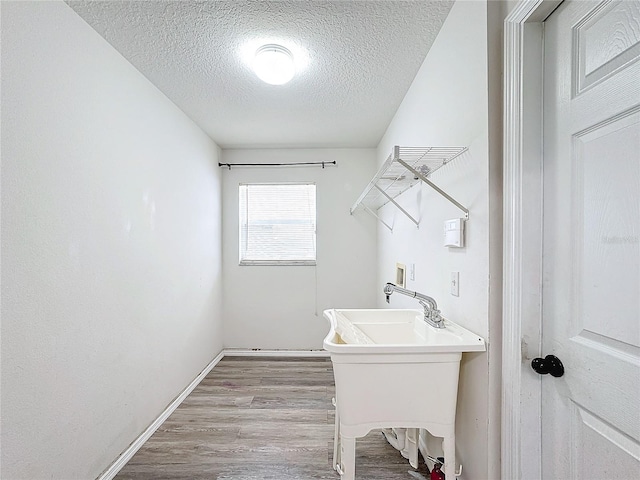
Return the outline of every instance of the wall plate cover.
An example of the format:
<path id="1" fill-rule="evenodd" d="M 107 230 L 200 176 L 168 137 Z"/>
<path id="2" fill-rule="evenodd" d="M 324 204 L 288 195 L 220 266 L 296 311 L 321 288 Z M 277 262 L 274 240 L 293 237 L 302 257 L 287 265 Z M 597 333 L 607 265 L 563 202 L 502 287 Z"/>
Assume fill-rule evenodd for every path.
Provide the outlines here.
<path id="1" fill-rule="evenodd" d="M 459 296 L 459 272 L 451 272 L 450 287 L 450 291 L 451 295 L 455 296 Z"/>

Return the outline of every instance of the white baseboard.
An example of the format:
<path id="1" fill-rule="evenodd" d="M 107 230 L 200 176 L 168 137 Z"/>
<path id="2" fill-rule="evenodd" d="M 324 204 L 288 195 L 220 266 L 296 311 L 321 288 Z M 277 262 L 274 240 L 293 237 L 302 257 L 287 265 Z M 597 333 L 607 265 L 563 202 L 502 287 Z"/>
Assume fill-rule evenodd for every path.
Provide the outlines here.
<path id="1" fill-rule="evenodd" d="M 205 368 L 169 405 L 153 422 L 141 435 L 137 437 L 131 445 L 95 480 L 112 480 L 124 466 L 161 425 L 173 412 L 195 388 L 225 355 L 224 350 L 214 358 Z"/>
<path id="2" fill-rule="evenodd" d="M 286 357 L 329 357 L 329 352 L 322 350 L 280 350 L 276 349 L 272 350 L 266 349 L 251 349 L 231 348 L 223 349 L 224 356 L 241 356 Z"/>

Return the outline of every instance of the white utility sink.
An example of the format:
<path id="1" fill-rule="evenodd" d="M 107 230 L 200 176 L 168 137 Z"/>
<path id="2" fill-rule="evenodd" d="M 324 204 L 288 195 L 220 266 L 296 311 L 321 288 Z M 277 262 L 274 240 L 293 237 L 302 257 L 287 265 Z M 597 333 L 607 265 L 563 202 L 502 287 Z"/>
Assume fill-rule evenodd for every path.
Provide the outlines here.
<path id="1" fill-rule="evenodd" d="M 454 352 L 485 351 L 485 344 L 483 339 L 460 326 L 445 319 L 445 328 L 439 329 L 430 326 L 423 319 L 424 314 L 422 310 L 400 309 L 334 309 L 325 311 L 325 316 L 330 322 L 343 344 L 352 345 L 375 345 L 375 351 L 416 353 L 421 352 Z M 332 351 L 332 341 L 328 336 L 325 340 L 325 349 Z"/>
<path id="2" fill-rule="evenodd" d="M 436 328 L 425 323 L 423 310 L 399 309 L 331 309 L 323 312 L 330 325 L 330 330 L 324 341 L 324 348 L 331 353 L 336 387 L 336 426 L 334 452 L 334 468 L 341 473 L 343 480 L 353 480 L 355 476 L 355 439 L 364 436 L 373 428 L 392 428 L 427 429 L 433 436 L 442 437 L 445 460 L 444 470 L 447 478 L 455 479 L 455 420 L 460 360 L 463 352 L 485 352 L 485 339 L 446 319 L 443 328 Z M 417 447 L 409 461 L 417 465 Z"/>

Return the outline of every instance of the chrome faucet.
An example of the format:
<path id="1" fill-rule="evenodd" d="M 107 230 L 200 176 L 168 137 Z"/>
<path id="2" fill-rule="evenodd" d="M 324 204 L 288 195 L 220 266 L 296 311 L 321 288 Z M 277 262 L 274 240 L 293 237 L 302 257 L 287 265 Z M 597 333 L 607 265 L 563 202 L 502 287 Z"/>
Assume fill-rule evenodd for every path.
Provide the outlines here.
<path id="1" fill-rule="evenodd" d="M 397 292 L 417 299 L 424 309 L 424 321 L 435 328 L 445 328 L 444 321 L 440 311 L 437 307 L 437 303 L 433 298 L 415 291 L 411 291 L 395 285 L 391 283 L 387 283 L 384 287 L 383 291 L 386 297 L 387 304 L 392 293 Z"/>

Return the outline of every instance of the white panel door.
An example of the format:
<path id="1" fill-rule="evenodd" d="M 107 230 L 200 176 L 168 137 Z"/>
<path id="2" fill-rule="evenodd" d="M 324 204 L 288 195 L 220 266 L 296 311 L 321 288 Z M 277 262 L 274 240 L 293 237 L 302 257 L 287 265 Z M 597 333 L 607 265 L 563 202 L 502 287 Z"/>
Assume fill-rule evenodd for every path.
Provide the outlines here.
<path id="1" fill-rule="evenodd" d="M 599 479 L 640 480 L 640 1 L 570 1 L 566 0 L 545 22 L 544 125 L 543 346 L 543 355 L 553 354 L 563 362 L 566 372 L 561 378 L 542 375 L 542 470 L 544 479 Z"/>

